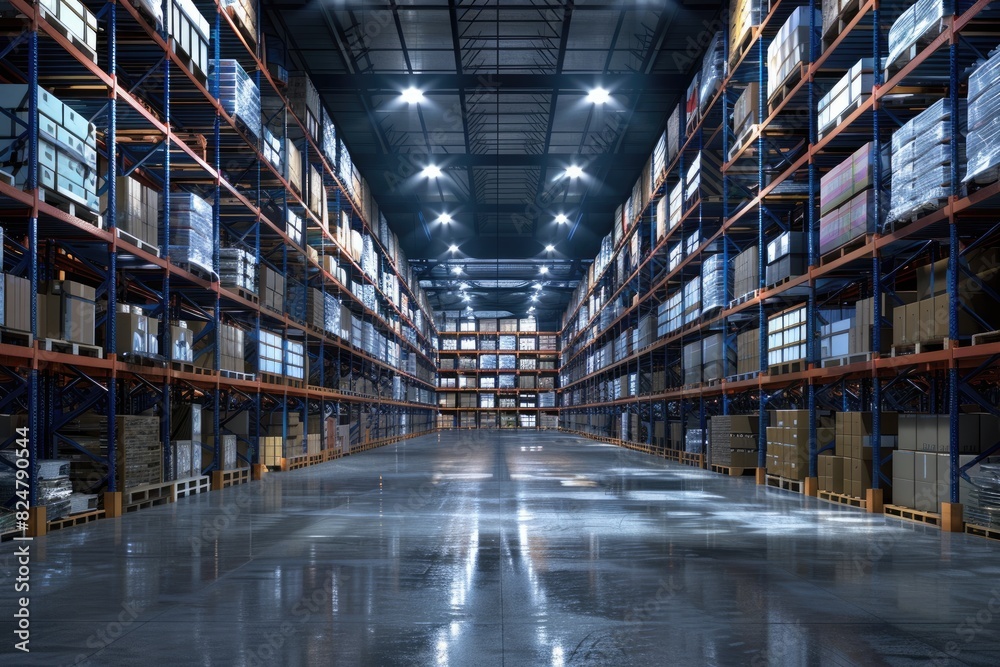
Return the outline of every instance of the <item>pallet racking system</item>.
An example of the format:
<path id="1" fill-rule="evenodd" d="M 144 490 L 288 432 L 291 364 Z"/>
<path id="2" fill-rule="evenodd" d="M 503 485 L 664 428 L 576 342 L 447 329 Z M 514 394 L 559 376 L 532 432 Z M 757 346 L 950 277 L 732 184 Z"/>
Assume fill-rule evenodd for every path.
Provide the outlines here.
<path id="1" fill-rule="evenodd" d="M 989 335 L 973 337 L 960 328 L 960 316 L 976 320 L 975 330 L 989 332 L 1000 328 L 995 312 L 997 293 L 983 283 L 975 300 L 958 285 L 971 255 L 997 244 L 1000 183 L 962 184 L 958 151 L 959 112 L 969 68 L 999 44 L 996 10 L 984 1 L 945 4 L 945 17 L 886 71 L 876 66 L 864 95 L 820 135 L 817 116 L 820 99 L 862 57 L 883 63 L 888 29 L 911 3 L 874 0 L 846 3 L 833 13 L 832 28 L 821 34 L 818 14 L 806 20 L 812 33 L 806 58 L 770 99 L 767 93 L 767 48 L 799 3 L 773 0 L 734 45 L 724 30 L 726 66 L 718 89 L 685 131 L 682 117 L 679 149 L 650 174 L 648 200 L 635 207 L 635 215 L 615 218 L 617 242 L 566 313 L 562 335 L 561 428 L 664 451 L 679 449 L 684 428 L 706 428 L 711 415 L 751 414 L 759 419 L 758 474 L 766 468 L 764 438 L 768 410 L 797 408 L 809 411 L 808 479 L 818 477 L 817 410 L 872 411 L 871 444 L 874 474 L 868 507 L 873 509 L 890 479 L 881 466 L 893 455 L 881 442 L 880 416 L 885 410 L 948 415 L 949 514 L 959 499 L 959 479 L 1000 446 L 995 442 L 967 463 L 959 460 L 959 414 L 965 405 L 997 416 L 996 377 L 1000 348 Z M 877 156 L 890 143 L 891 133 L 939 98 L 949 112 L 951 190 L 937 205 L 821 256 L 819 250 L 821 176 L 870 141 Z M 735 256 L 756 246 L 759 280 L 747 294 L 734 294 L 731 272 L 722 273 L 728 301 L 592 372 L 585 367 L 586 358 L 648 317 L 657 318 L 659 306 L 697 275 L 708 256 L 719 253 L 728 267 Z M 914 289 L 916 269 L 947 258 L 947 333 L 932 345 L 891 346 L 892 306 L 902 303 L 901 294 Z M 768 364 L 768 336 L 757 335 L 759 366 L 739 373 L 732 360 L 740 333 L 767 331 L 769 317 L 795 306 L 805 306 L 806 353 L 799 363 Z M 849 308 L 867 297 L 873 302 L 870 352 L 824 364 L 818 347 L 825 308 Z M 805 269 L 774 284 L 765 282 L 766 244 L 784 231 L 805 232 Z M 730 353 L 721 355 L 722 372 L 710 381 L 684 383 L 683 346 L 720 333 Z M 695 160 L 715 156 L 718 178 L 704 178 L 684 198 L 682 214 L 657 229 L 657 208 L 685 179 Z M 748 85 L 759 85 L 751 129 L 737 136 L 731 124 L 733 108 Z M 608 381 L 634 374 L 639 382 L 637 395 L 604 400 Z M 697 234 L 695 246 L 678 261 L 671 252 L 676 242 Z M 888 191 L 890 177 L 875 159 L 875 188 Z M 616 306 L 618 315 L 602 322 L 592 305 Z M 622 437 L 611 426 L 630 421 L 637 426 Z M 885 203 L 875 197 L 875 218 L 882 219 Z"/>
<path id="2" fill-rule="evenodd" d="M 12 178 L 0 182 L 4 232 L 4 272 L 29 280 L 30 331 L 2 331 L 0 412 L 27 426 L 31 471 L 39 459 L 85 454 L 108 471 L 93 487 L 107 490 L 105 510 L 112 516 L 131 506 L 116 472 L 116 415 L 159 414 L 164 470 L 171 471 L 172 414 L 179 404 L 199 404 L 205 411 L 204 463 L 195 475 L 212 476 L 214 489 L 247 480 L 247 468 L 261 464 L 258 436 L 287 435 L 290 414 L 302 422 L 301 452 L 282 444 L 282 468 L 328 459 L 329 453 L 307 455 L 309 428 L 318 429 L 321 441 L 333 441 L 328 427 L 352 426 L 337 455 L 394 442 L 432 430 L 436 338 L 425 296 L 407 280 L 408 272 L 378 222 L 362 215 L 369 205 L 350 195 L 339 168 L 320 149 L 320 136 L 290 109 L 287 85 L 265 61 L 264 34 L 221 3 L 203 1 L 192 4 L 207 19 L 211 34 L 203 72 L 145 2 L 89 2 L 100 30 L 96 50 L 88 47 L 42 5 L 12 0 L 2 18 L 8 26 L 0 51 L 7 81 L 28 84 L 30 92 L 23 129 L 28 171 L 25 187 L 14 187 Z M 98 127 L 99 186 L 104 197 L 100 211 L 91 211 L 38 184 L 39 89 L 53 93 Z M 286 278 L 335 295 L 351 318 L 400 349 L 393 361 L 364 349 L 356 340 L 316 328 L 287 304 L 282 313 L 268 308 L 251 290 L 220 285 L 220 247 L 236 245 Z M 183 265 L 169 259 L 171 199 L 163 196 L 157 247 L 116 230 L 116 179 L 129 176 L 158 191 L 194 193 L 211 203 L 212 258 L 209 266 Z M 329 210 L 316 212 L 265 154 L 261 138 L 220 104 L 221 59 L 237 60 L 260 90 L 263 124 L 284 146 L 287 139 L 300 145 L 305 163 L 321 174 Z M 45 280 L 69 278 L 94 287 L 99 308 L 94 325 L 105 345 L 54 347 L 38 339 L 39 290 Z M 264 330 L 301 344 L 308 369 L 299 377 L 220 369 L 223 342 L 218 323 L 233 325 L 254 341 Z M 158 325 L 158 355 L 126 357 L 116 350 L 116 322 L 117 303 L 135 304 Z M 371 237 L 380 275 L 394 276 L 402 297 L 391 296 L 331 230 L 337 225 Z M 69 428 L 81 414 L 99 412 L 108 420 L 104 455 L 86 454 Z M 180 319 L 197 323 L 195 364 L 172 359 L 171 326 Z M 223 470 L 222 434 L 239 436 L 238 471 Z M 306 221 L 299 241 L 286 226 L 289 210 Z M 375 304 L 352 293 L 352 283 L 372 287 Z M 32 473 L 27 498 L 35 508 L 39 479 Z M 33 531 L 45 531 L 45 514 L 32 514 Z M 188 490 L 174 486 L 154 495 L 171 498 Z M 3 449 L 13 452 L 17 438 L 4 433 Z"/>

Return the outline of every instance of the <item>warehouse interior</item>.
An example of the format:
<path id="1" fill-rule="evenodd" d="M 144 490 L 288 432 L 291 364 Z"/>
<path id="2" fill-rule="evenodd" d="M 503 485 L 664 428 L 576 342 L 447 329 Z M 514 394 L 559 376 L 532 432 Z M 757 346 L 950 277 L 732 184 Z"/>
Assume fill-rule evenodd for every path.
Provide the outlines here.
<path id="1" fill-rule="evenodd" d="M 0 13 L 0 600 L 6 623 L 3 664 L 172 664 L 555 665 L 994 665 L 999 647 L 995 561 L 1000 520 L 1000 9 L 987 0 L 172 0 L 6 0 Z"/>

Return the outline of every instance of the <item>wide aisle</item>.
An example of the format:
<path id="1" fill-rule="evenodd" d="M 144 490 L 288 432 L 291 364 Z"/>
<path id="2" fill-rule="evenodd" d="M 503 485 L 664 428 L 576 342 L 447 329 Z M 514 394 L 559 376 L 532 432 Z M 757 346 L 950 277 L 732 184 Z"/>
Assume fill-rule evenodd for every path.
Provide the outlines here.
<path id="1" fill-rule="evenodd" d="M 165 665 L 809 665 L 997 665 L 1000 589 L 996 543 L 893 520 L 754 485 L 752 478 L 730 479 L 614 447 L 554 433 L 464 431 L 428 436 L 254 483 L 35 539 L 30 573 L 31 655 L 14 654 L 9 638 L 1 650 L 0 665 L 135 665 L 153 661 Z M 2 544 L 2 609 L 15 609 L 15 544 Z"/>

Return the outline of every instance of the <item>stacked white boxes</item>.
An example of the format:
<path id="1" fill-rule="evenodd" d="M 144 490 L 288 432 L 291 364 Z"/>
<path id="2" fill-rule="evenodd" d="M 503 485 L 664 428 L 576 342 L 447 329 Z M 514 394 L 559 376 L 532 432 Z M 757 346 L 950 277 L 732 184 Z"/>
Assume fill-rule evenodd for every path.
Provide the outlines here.
<path id="1" fill-rule="evenodd" d="M 261 330 L 255 346 L 255 354 L 258 372 L 279 375 L 283 374 L 283 342 L 281 337 L 265 330 Z"/>
<path id="2" fill-rule="evenodd" d="M 770 100 L 792 74 L 799 71 L 800 64 L 810 62 L 811 38 L 817 46 L 817 51 L 821 46 L 820 30 L 822 23 L 821 11 L 802 6 L 795 9 L 769 45 L 767 52 L 767 66 L 768 96 Z M 812 11 L 815 30 L 810 30 L 810 11 Z"/>
<path id="3" fill-rule="evenodd" d="M 116 180 L 116 207 L 115 226 L 128 234 L 145 243 L 158 248 L 159 210 L 159 192 L 142 184 L 133 178 L 120 176 Z M 101 209 L 106 210 L 106 195 L 101 196 Z"/>
<path id="4" fill-rule="evenodd" d="M 41 87 L 37 89 L 38 105 L 38 162 L 37 181 L 38 185 L 92 211 L 100 209 L 97 194 L 97 152 L 95 127 L 72 108 Z M 11 112 L 17 121 L 5 114 L 0 114 L 0 159 L 14 167 L 15 183 L 24 189 L 28 184 L 28 170 L 29 160 L 27 143 L 19 137 L 27 131 L 29 86 L 25 84 L 0 84 L 0 107 Z"/>
<path id="5" fill-rule="evenodd" d="M 213 271 L 213 253 L 214 243 L 213 239 L 212 206 L 203 199 L 190 193 L 172 192 L 169 196 L 170 219 L 169 224 L 170 235 L 168 249 L 169 258 L 175 263 L 196 265 L 209 273 Z"/>
<path id="6" fill-rule="evenodd" d="M 254 82 L 242 67 L 237 60 L 224 59 L 219 61 L 219 70 L 217 74 L 219 81 L 219 100 L 222 107 L 229 115 L 243 122 L 254 138 L 261 138 L 261 99 L 259 90 Z"/>
<path id="7" fill-rule="evenodd" d="M 291 139 L 287 138 L 284 141 L 284 177 L 298 194 L 303 194 L 303 162 L 302 155 Z"/>
<path id="8" fill-rule="evenodd" d="M 167 32 L 171 36 L 174 49 L 189 59 L 195 74 L 204 78 L 209 70 L 209 60 L 208 49 L 210 38 L 210 25 L 191 0 L 170 0 L 167 19 Z"/>
<path id="9" fill-rule="evenodd" d="M 287 96 L 293 112 L 302 122 L 311 136 L 318 140 L 322 138 L 320 131 L 321 105 L 319 94 L 308 75 L 301 73 L 294 73 L 289 76 Z"/>
<path id="10" fill-rule="evenodd" d="M 949 100 L 941 99 L 893 133 L 891 142 L 892 148 L 891 206 L 888 216 L 888 222 L 905 221 L 924 210 L 937 207 L 942 199 L 946 199 L 952 192 L 952 177 L 951 114 Z M 960 130 L 958 152 L 959 156 L 958 173 L 964 173 L 964 147 Z M 964 114 L 965 100 L 960 100 L 960 119 Z"/>
<path id="11" fill-rule="evenodd" d="M 944 27 L 943 17 L 951 14 L 951 4 L 941 0 L 919 0 L 907 8 L 893 24 L 888 33 L 886 65 L 887 79 L 889 70 L 914 46 L 939 34 Z"/>
<path id="12" fill-rule="evenodd" d="M 306 368 L 305 349 L 303 343 L 286 339 L 283 341 L 284 351 L 284 374 L 290 378 L 301 380 L 305 380 Z"/>
<path id="13" fill-rule="evenodd" d="M 874 62 L 870 57 L 858 61 L 819 102 L 818 109 L 818 132 L 821 137 L 828 131 L 834 128 L 840 120 L 840 116 L 857 104 L 862 102 L 870 97 L 874 81 Z"/>
<path id="14" fill-rule="evenodd" d="M 303 245 L 303 240 L 304 226 L 302 217 L 296 213 L 290 208 L 286 208 L 286 233 L 296 244 Z"/>
<path id="15" fill-rule="evenodd" d="M 277 170 L 282 173 L 282 142 L 273 135 L 266 125 L 262 125 L 262 135 L 261 148 L 264 158 Z"/>
<path id="16" fill-rule="evenodd" d="M 989 182 L 996 179 L 996 169 L 1000 162 L 1000 84 L 1000 48 L 993 53 L 990 59 L 980 64 L 969 77 L 967 102 L 968 112 L 967 156 L 968 164 L 965 176 L 965 181 L 978 180 Z"/>
<path id="17" fill-rule="evenodd" d="M 96 16 L 79 0 L 40 0 L 38 4 L 42 10 L 42 16 L 50 22 L 60 25 L 75 38 L 96 54 L 98 26 Z"/>
<path id="18" fill-rule="evenodd" d="M 732 280 L 732 265 L 724 261 L 724 254 L 716 254 L 708 257 L 702 262 L 701 289 L 702 313 L 706 314 L 716 309 L 727 307 L 730 299 Z"/>
<path id="19" fill-rule="evenodd" d="M 257 292 L 257 266 L 254 254 L 242 248 L 220 248 L 220 284 L 229 287 L 237 287 L 255 293 Z"/>

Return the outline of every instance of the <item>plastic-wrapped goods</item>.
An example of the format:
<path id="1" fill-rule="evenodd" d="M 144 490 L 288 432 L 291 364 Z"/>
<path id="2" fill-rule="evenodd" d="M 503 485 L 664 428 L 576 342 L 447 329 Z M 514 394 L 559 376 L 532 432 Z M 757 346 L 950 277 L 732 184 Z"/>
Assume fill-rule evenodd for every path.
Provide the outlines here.
<path id="1" fill-rule="evenodd" d="M 763 16 L 767 14 L 769 6 L 768 0 L 733 0 L 730 4 L 729 24 L 730 30 L 730 47 L 729 60 L 730 64 L 734 63 L 738 57 L 740 48 L 751 32 L 753 27 L 757 26 L 761 23 Z"/>
<path id="2" fill-rule="evenodd" d="M 951 195 L 953 184 L 951 178 L 951 116 L 949 100 L 943 99 L 933 104 L 894 133 L 891 140 L 892 150 L 891 204 L 887 218 L 887 222 L 908 221 L 922 212 L 940 207 L 942 201 Z M 963 173 L 965 157 L 964 143 L 962 136 L 965 130 L 962 120 L 965 116 L 966 100 L 960 100 L 959 113 L 958 152 L 959 156 L 958 173 Z"/>
<path id="3" fill-rule="evenodd" d="M 688 429 L 685 434 L 685 452 L 695 454 L 702 454 L 705 450 L 705 431 L 702 429 Z"/>
<path id="4" fill-rule="evenodd" d="M 341 332 L 341 304 L 337 298 L 333 295 L 328 293 L 324 293 L 324 330 L 339 337 Z"/>
<path id="5" fill-rule="evenodd" d="M 700 83 L 700 72 L 696 72 L 692 80 L 687 89 L 685 97 L 685 136 L 690 133 L 697 124 L 700 119 L 700 107 L 699 103 Z"/>
<path id="6" fill-rule="evenodd" d="M 679 103 L 674 109 L 668 119 L 667 126 L 666 163 L 669 164 L 678 154 L 681 141 L 681 130 L 685 107 L 684 103 Z"/>
<path id="7" fill-rule="evenodd" d="M 279 173 L 282 169 L 282 144 L 266 126 L 262 126 L 262 134 L 261 149 L 264 157 Z"/>
<path id="8" fill-rule="evenodd" d="M 172 262 L 179 264 L 193 264 L 210 273 L 213 271 L 213 250 L 214 246 L 213 233 L 212 206 L 205 200 L 193 194 L 180 192 L 169 193 L 170 233 L 168 254 Z"/>
<path id="9" fill-rule="evenodd" d="M 843 115 L 870 97 L 874 81 L 874 61 L 870 57 L 858 61 L 819 102 L 817 124 L 820 137 L 827 131 L 834 128 L 843 120 Z"/>
<path id="10" fill-rule="evenodd" d="M 304 344 L 298 341 L 284 340 L 284 374 L 292 379 L 305 380 L 306 365 Z"/>
<path id="11" fill-rule="evenodd" d="M 786 231 L 767 244 L 766 253 L 767 265 L 765 271 L 765 284 L 773 285 L 787 278 L 802 275 L 808 269 L 808 258 L 807 235 L 803 232 Z"/>
<path id="12" fill-rule="evenodd" d="M 361 258 L 361 268 L 368 276 L 374 280 L 378 280 L 378 259 L 375 251 L 374 242 L 370 235 L 365 234 L 363 237 L 363 246 Z"/>
<path id="13" fill-rule="evenodd" d="M 707 336 L 701 341 L 702 349 L 701 357 L 702 361 L 702 381 L 707 382 L 720 379 L 735 372 L 737 365 L 736 351 L 726 344 L 725 337 L 723 333 L 715 333 Z"/>
<path id="14" fill-rule="evenodd" d="M 968 110 L 967 161 L 968 165 L 965 175 L 965 181 L 977 180 L 986 183 L 996 180 L 997 168 L 1000 163 L 1000 84 L 1000 49 L 996 49 L 988 60 L 980 64 L 969 77 L 967 102 Z"/>
<path id="15" fill-rule="evenodd" d="M 875 161 L 874 142 L 868 142 L 849 157 L 825 174 L 821 179 L 820 210 L 822 216 L 850 200 L 857 194 L 873 186 Z M 885 147 L 882 158 L 881 173 L 883 177 L 889 174 L 889 147 Z"/>
<path id="16" fill-rule="evenodd" d="M 706 50 L 702 63 L 699 86 L 699 109 L 702 110 L 706 108 L 720 86 L 725 72 L 724 36 L 722 30 L 715 33 Z"/>
<path id="17" fill-rule="evenodd" d="M 300 245 L 303 245 L 303 234 L 304 226 L 302 218 L 289 207 L 286 211 L 286 233 L 292 241 Z"/>
<path id="18" fill-rule="evenodd" d="M 679 224 L 684 211 L 684 182 L 679 182 L 670 190 L 669 203 L 669 226 L 671 229 Z"/>
<path id="19" fill-rule="evenodd" d="M 254 82 L 236 60 L 228 59 L 219 60 L 219 68 L 216 75 L 219 81 L 219 100 L 222 107 L 229 115 L 243 122 L 255 139 L 261 137 L 261 100 L 259 90 Z"/>
<path id="20" fill-rule="evenodd" d="M 307 299 L 307 289 L 304 283 L 298 280 L 292 279 L 286 280 L 286 292 L 285 303 L 286 313 L 293 319 L 300 322 L 306 321 Z"/>
<path id="21" fill-rule="evenodd" d="M 229 287 L 237 287 L 255 293 L 257 292 L 257 266 L 254 254 L 241 248 L 220 248 L 220 284 Z"/>
<path id="22" fill-rule="evenodd" d="M 802 6 L 795 9 L 769 45 L 767 51 L 767 63 L 768 99 L 772 98 L 775 94 L 792 74 L 800 71 L 800 64 L 810 62 L 811 38 L 817 46 L 817 51 L 821 46 L 820 30 L 822 22 L 821 11 Z M 810 31 L 810 10 L 814 13 L 813 18 L 815 29 Z"/>
<path id="23" fill-rule="evenodd" d="M 706 257 L 702 264 L 701 282 L 702 296 L 702 313 L 706 314 L 716 309 L 728 306 L 732 284 L 732 268 L 724 260 L 724 254 L 717 254 Z"/>
<path id="24" fill-rule="evenodd" d="M 820 242 L 819 251 L 821 255 L 837 249 L 866 234 L 875 233 L 879 227 L 875 212 L 876 190 L 870 188 L 857 194 L 854 198 L 820 218 Z M 883 196 L 881 210 L 884 214 L 888 207 L 888 200 Z"/>
<path id="25" fill-rule="evenodd" d="M 917 0 L 914 4 L 907 8 L 893 24 L 888 33 L 887 42 L 886 72 L 888 73 L 904 55 L 910 51 L 910 47 L 929 41 L 941 32 L 945 26 L 943 19 L 946 14 L 950 14 L 950 4 L 940 0 Z"/>

